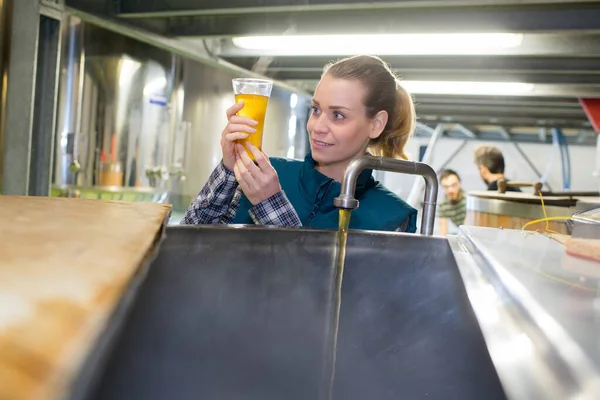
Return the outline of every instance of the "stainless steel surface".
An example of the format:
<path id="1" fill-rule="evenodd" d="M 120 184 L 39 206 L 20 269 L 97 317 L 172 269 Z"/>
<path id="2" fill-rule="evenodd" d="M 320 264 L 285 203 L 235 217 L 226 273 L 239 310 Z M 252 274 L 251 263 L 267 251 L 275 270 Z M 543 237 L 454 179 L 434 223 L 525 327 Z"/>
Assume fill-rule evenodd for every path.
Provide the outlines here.
<path id="1" fill-rule="evenodd" d="M 10 46 L 11 30 L 10 30 L 12 15 L 10 11 L 11 9 L 12 0 L 0 0 L 0 192 L 2 194 L 4 170 L 4 151 L 5 145 L 4 141 L 5 129 L 7 84 L 8 80 L 8 71 L 10 51 Z"/>
<path id="2" fill-rule="evenodd" d="M 339 208 L 350 209 L 355 209 L 359 206 L 359 202 L 354 197 L 356 186 L 356 181 L 363 170 L 368 168 L 377 170 L 423 176 L 425 183 L 425 191 L 421 227 L 421 233 L 425 235 L 432 235 L 434 230 L 435 214 L 438 191 L 437 177 L 435 171 L 429 166 L 423 163 L 380 157 L 364 156 L 354 160 L 347 167 L 343 178 L 340 196 L 334 199 L 335 206 Z"/>
<path id="3" fill-rule="evenodd" d="M 322 372 L 323 347 L 328 319 L 326 302 L 334 285 L 334 251 L 337 241 L 335 231 L 247 227 L 201 226 L 168 227 L 166 236 L 124 324 L 118 327 L 119 334 L 95 389 L 90 391 L 90 399 L 258 399 L 315 399 L 325 376 Z M 396 233 L 351 232 L 348 239 L 333 399 L 501 399 L 505 397 L 470 306 L 451 251 L 445 239 Z"/>
<path id="4" fill-rule="evenodd" d="M 171 135 L 173 123 L 169 110 L 175 70 L 172 65 L 178 61 L 172 55 L 85 23 L 74 17 L 70 17 L 64 33 L 64 52 L 61 81 L 56 167 L 54 183 L 59 187 L 77 185 L 84 187 L 109 185 L 139 187 L 156 187 L 167 190 L 173 145 Z"/>
<path id="5" fill-rule="evenodd" d="M 77 134 L 79 130 L 83 103 L 83 87 L 85 70 L 84 25 L 82 21 L 73 17 L 65 19 L 63 26 L 62 55 L 59 83 L 60 81 L 56 142 L 57 147 L 54 162 L 55 169 L 54 178 L 55 183 L 70 185 L 77 184 L 77 173 L 73 172 L 72 165 L 79 164 L 78 157 Z"/>
<path id="6" fill-rule="evenodd" d="M 179 69 L 182 83 L 175 82 L 175 88 L 171 97 L 172 116 L 169 135 L 169 145 L 173 147 L 170 152 L 172 161 L 166 169 L 162 168 L 158 171 L 163 177 L 169 176 L 169 187 L 174 207 L 178 209 L 184 209 L 189 205 L 189 201 L 196 195 L 221 157 L 219 142 L 221 132 L 226 123 L 225 111 L 234 101 L 231 79 L 238 77 L 262 77 L 259 75 L 248 71 L 213 56 L 207 49 L 164 37 L 124 24 L 120 21 L 108 18 L 100 18 L 92 14 L 71 8 L 67 8 L 69 14 L 99 27 L 150 45 L 184 59 L 180 68 L 175 68 L 174 73 Z M 310 98 L 306 92 L 275 80 L 265 123 L 265 151 L 271 156 L 294 158 L 303 158 L 308 150 L 308 141 L 305 127 L 308 114 Z M 156 169 L 150 169 L 151 177 L 156 176 Z"/>
<path id="7" fill-rule="evenodd" d="M 63 139 L 57 142 L 58 154 L 64 154 L 68 150 L 77 154 L 67 160 L 57 159 L 55 178 L 55 192 L 77 185 L 83 189 L 96 186 L 152 187 L 159 191 L 168 191 L 175 208 L 184 209 L 198 192 L 221 157 L 220 134 L 226 123 L 225 110 L 235 102 L 230 79 L 244 75 L 234 75 L 231 70 L 197 62 L 89 24 L 71 16 L 70 21 L 78 27 L 85 25 L 86 32 L 83 36 L 85 58 L 72 51 L 71 64 L 65 60 L 61 90 L 61 120 L 68 129 L 61 127 L 60 132 L 73 140 Z M 309 149 L 305 126 L 308 116 L 310 97 L 282 89 L 282 85 L 276 85 L 271 96 L 265 123 L 264 149 L 271 156 L 302 158 Z M 67 36 L 76 50 L 79 31 L 72 29 Z M 71 173 L 75 158 L 81 169 L 76 174 Z M 79 65 L 84 65 L 82 82 L 77 76 Z"/>
<path id="8" fill-rule="evenodd" d="M 0 169 L 2 176 L 2 193 L 12 195 L 27 195 L 29 191 L 29 184 L 32 160 L 31 158 L 33 122 L 35 117 L 34 97 L 36 92 L 37 56 L 39 41 L 38 33 L 40 18 L 38 1 L 9 1 L 10 9 L 6 9 L 10 14 L 10 23 L 2 27 L 8 31 L 5 42 L 8 47 L 3 50 L 9 53 L 7 59 L 3 62 L 8 63 L 7 75 L 1 76 L 4 80 L 3 94 L 5 106 L 5 111 L 3 123 L 5 127 L 2 137 L 2 165 Z"/>
<path id="9" fill-rule="evenodd" d="M 568 256 L 563 245 L 545 236 L 537 234 L 524 235 L 521 231 L 476 227 L 461 227 L 458 239 L 460 251 L 455 251 L 465 285 L 487 343 L 492 358 L 508 395 L 512 399 L 596 399 L 600 397 L 600 343 L 597 335 L 600 328 L 599 264 Z"/>
<path id="10" fill-rule="evenodd" d="M 171 72 L 173 86 L 171 91 L 170 106 L 170 123 L 169 142 L 171 146 L 168 163 L 169 167 L 169 191 L 172 193 L 181 193 L 182 189 L 181 185 L 187 176 L 189 161 L 189 147 L 191 131 L 191 124 L 183 119 L 184 90 L 183 75 L 183 59 L 175 55 L 172 55 Z"/>
<path id="11" fill-rule="evenodd" d="M 600 192 L 596 191 L 558 191 L 554 192 L 550 191 L 541 191 L 541 195 L 544 196 L 579 197 L 593 197 L 600 198 Z"/>
<path id="12" fill-rule="evenodd" d="M 577 206 L 578 211 L 573 215 L 574 219 L 570 220 L 567 224 L 571 230 L 572 237 L 577 238 L 600 239 L 600 204 L 588 204 L 580 202 Z"/>
<path id="13" fill-rule="evenodd" d="M 544 213 L 541 204 L 535 204 L 504 200 L 483 198 L 467 194 L 467 210 L 472 211 L 501 215 L 508 215 L 514 217 L 536 219 L 544 218 Z M 568 207 L 550 206 L 546 205 L 545 209 L 548 217 L 563 216 L 569 216 L 575 211 L 575 207 Z"/>
<path id="14" fill-rule="evenodd" d="M 103 102 L 103 112 L 98 112 L 99 126 L 104 127 L 98 134 L 97 148 L 100 152 L 102 162 L 119 165 L 123 172 L 123 186 L 154 186 L 163 187 L 167 178 L 164 172 L 168 169 L 169 136 L 170 123 L 168 105 L 168 93 L 170 78 L 168 71 L 169 66 L 164 66 L 152 59 L 137 59 L 124 55 L 89 56 L 87 63 L 90 78 L 94 81 L 101 92 L 99 100 Z"/>
<path id="15" fill-rule="evenodd" d="M 47 195 L 49 191 L 52 160 L 52 146 L 54 129 L 58 50 L 60 41 L 59 21 L 50 16 L 42 15 L 39 0 L 21 1 L 2 0 L 0 4 L 0 50 L 2 54 L 0 58 L 0 98 L 0 190 L 3 194 L 24 195 Z"/>
<path id="16" fill-rule="evenodd" d="M 448 237 L 451 245 L 470 301 L 483 333 L 487 347 L 508 398 L 514 400 L 549 399 L 556 393 L 559 383 L 551 380 L 548 374 L 544 359 L 532 357 L 529 351 L 531 347 L 530 339 L 523 334 L 523 328 L 514 317 L 505 303 L 511 304 L 501 291 L 496 290 L 485 276 L 473 255 L 464 248 L 458 237 Z"/>
<path id="17" fill-rule="evenodd" d="M 64 14 L 64 0 L 40 0 L 40 15 L 59 21 L 63 18 Z"/>
<path id="18" fill-rule="evenodd" d="M 29 188 L 28 195 L 43 196 L 48 196 L 51 190 L 53 171 L 54 148 L 56 127 L 59 69 L 61 54 L 62 22 L 60 17 L 56 18 L 43 15 L 39 19 L 39 24 L 35 92 L 33 99 L 34 109 L 34 116 L 31 137 L 31 154 Z"/>

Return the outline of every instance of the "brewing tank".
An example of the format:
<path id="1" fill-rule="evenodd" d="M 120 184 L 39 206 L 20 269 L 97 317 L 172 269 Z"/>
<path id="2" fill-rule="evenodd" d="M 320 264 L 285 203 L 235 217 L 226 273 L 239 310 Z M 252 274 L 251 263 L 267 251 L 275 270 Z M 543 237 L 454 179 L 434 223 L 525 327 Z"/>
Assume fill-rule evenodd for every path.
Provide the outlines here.
<path id="1" fill-rule="evenodd" d="M 235 101 L 231 80 L 241 76 L 225 69 L 186 58 L 70 17 L 64 25 L 59 97 L 56 150 L 53 194 L 124 200 L 169 201 L 176 212 L 185 209 L 201 188 L 221 157 L 220 136 L 226 122 L 225 112 Z M 299 92 L 294 93 L 275 84 L 267 109 L 263 147 L 268 156 L 302 159 L 309 149 L 306 125 L 310 108 L 310 97 Z"/>
<path id="2" fill-rule="evenodd" d="M 166 52 L 90 25 L 75 18 L 69 18 L 63 32 L 63 53 L 60 78 L 57 135 L 53 194 L 70 196 L 76 191 L 84 197 L 119 198 L 133 194 L 129 199 L 155 200 L 160 193 L 168 191 L 167 182 L 171 148 L 170 135 L 171 127 L 170 98 L 174 85 L 171 65 L 179 60 Z"/>

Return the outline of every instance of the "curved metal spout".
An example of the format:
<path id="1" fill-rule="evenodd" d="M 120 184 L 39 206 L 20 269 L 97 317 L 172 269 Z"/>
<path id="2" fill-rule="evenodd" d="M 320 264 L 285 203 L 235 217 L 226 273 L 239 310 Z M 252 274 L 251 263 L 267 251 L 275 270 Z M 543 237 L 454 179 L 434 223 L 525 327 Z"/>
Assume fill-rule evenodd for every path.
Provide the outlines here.
<path id="1" fill-rule="evenodd" d="M 423 163 L 388 158 L 368 156 L 367 155 L 354 160 L 350 163 L 346 169 L 342 184 L 340 196 L 334 199 L 334 205 L 339 208 L 348 209 L 355 209 L 359 206 L 359 202 L 354 196 L 357 178 L 363 170 L 368 168 L 372 169 L 398 173 L 422 176 L 425 180 L 425 192 L 421 228 L 421 234 L 428 235 L 433 235 L 438 187 L 436 172 L 428 165 Z"/>

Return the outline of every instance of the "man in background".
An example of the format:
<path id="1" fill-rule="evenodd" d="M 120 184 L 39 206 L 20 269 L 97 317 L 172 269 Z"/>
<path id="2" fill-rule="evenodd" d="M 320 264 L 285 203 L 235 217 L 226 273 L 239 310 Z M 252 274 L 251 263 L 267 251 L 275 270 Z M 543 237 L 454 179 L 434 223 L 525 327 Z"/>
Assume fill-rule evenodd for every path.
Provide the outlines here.
<path id="1" fill-rule="evenodd" d="M 505 165 L 504 158 L 502 152 L 497 148 L 493 146 L 480 146 L 475 151 L 475 164 L 477 165 L 481 177 L 487 186 L 488 191 L 498 191 L 498 181 L 502 179 L 508 181 L 508 179 L 504 177 Z M 506 191 L 521 192 L 519 188 L 507 186 Z"/>
<path id="2" fill-rule="evenodd" d="M 450 169 L 444 169 L 439 175 L 440 182 L 444 190 L 445 198 L 438 206 L 438 215 L 440 234 L 445 235 L 454 231 L 461 225 L 463 225 L 466 217 L 466 197 L 462 189 L 459 175 L 454 171 Z"/>

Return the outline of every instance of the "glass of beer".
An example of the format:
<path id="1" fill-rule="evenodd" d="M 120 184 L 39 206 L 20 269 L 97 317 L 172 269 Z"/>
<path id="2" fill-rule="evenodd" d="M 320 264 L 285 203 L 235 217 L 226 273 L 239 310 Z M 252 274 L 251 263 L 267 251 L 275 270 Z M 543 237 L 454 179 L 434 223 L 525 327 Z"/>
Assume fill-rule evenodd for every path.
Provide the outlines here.
<path id="1" fill-rule="evenodd" d="M 235 97 L 236 102 L 243 102 L 244 106 L 236 115 L 250 118 L 257 122 L 257 125 L 252 127 L 257 131 L 251 133 L 246 139 L 238 141 L 244 145 L 248 141 L 262 151 L 262 146 L 264 122 L 268 103 L 272 90 L 273 82 L 268 80 L 244 78 L 237 78 L 232 80 Z M 248 156 L 254 160 L 252 153 L 247 149 Z"/>

